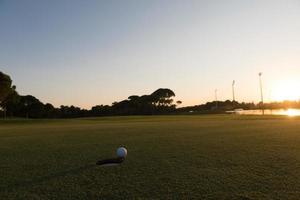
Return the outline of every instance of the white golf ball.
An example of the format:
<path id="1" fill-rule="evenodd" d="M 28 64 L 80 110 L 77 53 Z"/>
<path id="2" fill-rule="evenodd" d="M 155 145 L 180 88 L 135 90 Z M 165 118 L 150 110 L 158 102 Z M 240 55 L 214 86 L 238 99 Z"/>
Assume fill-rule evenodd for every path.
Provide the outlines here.
<path id="1" fill-rule="evenodd" d="M 121 158 L 125 158 L 127 155 L 127 149 L 123 147 L 119 147 L 117 150 L 117 156 Z"/>

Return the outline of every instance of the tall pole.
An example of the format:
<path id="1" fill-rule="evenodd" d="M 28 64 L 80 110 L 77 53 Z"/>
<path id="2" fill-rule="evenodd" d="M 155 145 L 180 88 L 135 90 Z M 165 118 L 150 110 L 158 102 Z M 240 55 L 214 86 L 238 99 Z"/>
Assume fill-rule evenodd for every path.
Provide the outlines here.
<path id="1" fill-rule="evenodd" d="M 262 80 L 261 75 L 262 77 L 262 72 L 260 72 L 259 75 L 260 90 L 261 95 L 261 99 L 262 111 L 263 116 L 264 114 L 264 106 L 263 93 Z"/>
<path id="2" fill-rule="evenodd" d="M 234 89 L 235 84 L 235 80 L 233 80 L 232 85 L 232 90 L 233 102 L 235 101 L 235 89 L 234 91 L 235 87 Z"/>
<path id="3" fill-rule="evenodd" d="M 215 89 L 215 98 L 216 106 L 216 110 L 218 107 L 218 102 L 217 93 L 217 89 Z"/>

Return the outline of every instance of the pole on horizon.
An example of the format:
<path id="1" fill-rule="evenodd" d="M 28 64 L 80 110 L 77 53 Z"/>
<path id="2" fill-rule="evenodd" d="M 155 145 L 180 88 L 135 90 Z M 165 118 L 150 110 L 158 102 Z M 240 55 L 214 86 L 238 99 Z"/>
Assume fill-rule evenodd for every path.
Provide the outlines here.
<path id="1" fill-rule="evenodd" d="M 217 93 L 217 89 L 215 89 L 215 98 L 216 106 L 216 110 L 218 107 L 218 102 Z"/>
<path id="2" fill-rule="evenodd" d="M 262 80 L 261 75 L 262 77 L 262 72 L 261 72 L 257 75 L 259 75 L 259 81 L 260 87 L 261 99 L 262 111 L 263 116 L 264 114 L 264 106 L 263 93 Z"/>

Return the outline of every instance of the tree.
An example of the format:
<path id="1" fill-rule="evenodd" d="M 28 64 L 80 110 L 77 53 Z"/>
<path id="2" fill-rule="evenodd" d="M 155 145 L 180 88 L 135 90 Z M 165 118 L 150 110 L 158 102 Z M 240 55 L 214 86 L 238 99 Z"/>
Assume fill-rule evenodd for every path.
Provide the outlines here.
<path id="1" fill-rule="evenodd" d="M 85 110 L 83 110 L 78 107 L 72 106 L 74 105 L 68 106 L 63 106 L 63 104 L 60 108 L 60 117 L 65 118 L 71 118 L 82 117 L 86 116 L 87 111 Z"/>
<path id="2" fill-rule="evenodd" d="M 0 103 L 2 103 L 10 93 L 12 89 L 12 82 L 11 78 L 7 75 L 3 73 L 0 70 Z"/>
<path id="3" fill-rule="evenodd" d="M 6 108 L 5 104 L 6 100 L 11 93 L 15 90 L 15 86 L 12 86 L 12 81 L 9 75 L 5 74 L 4 73 L 0 71 L 0 105 L 2 108 L 4 112 L 4 117 L 6 117 Z"/>
<path id="4" fill-rule="evenodd" d="M 175 96 L 175 94 L 172 90 L 165 88 L 161 88 L 157 90 L 150 95 L 152 99 L 153 103 L 159 106 L 171 106 L 172 102 L 173 104 L 173 99 L 170 99 Z"/>
<path id="5" fill-rule="evenodd" d="M 165 114 L 175 111 L 176 107 L 172 98 L 176 95 L 172 90 L 165 88 L 161 88 L 148 95 L 136 96 L 138 95 L 133 95 L 122 101 L 118 102 L 114 102 L 111 106 L 107 105 L 99 105 L 95 106 L 90 110 L 81 109 L 81 108 L 73 106 L 61 106 L 60 108 L 56 108 L 51 104 L 47 103 L 45 104 L 35 97 L 30 95 L 20 96 L 16 90 L 16 86 L 12 86 L 12 81 L 10 77 L 0 71 L 0 108 L 2 108 L 6 117 L 6 111 L 9 116 L 32 118 L 54 118 L 58 117 L 63 118 L 69 118 L 91 116 L 100 116 L 123 115 L 142 115 Z M 177 105 L 181 103 L 181 101 L 177 101 Z"/>
<path id="6" fill-rule="evenodd" d="M 176 101 L 177 106 L 178 105 L 182 104 L 182 101 L 178 100 L 179 101 Z"/>
<path id="7" fill-rule="evenodd" d="M 17 92 L 15 86 L 13 86 L 11 91 L 10 93 L 2 103 L 2 107 L 6 108 L 5 109 L 5 116 L 7 112 L 8 117 L 9 116 L 17 116 L 17 115 L 20 110 L 20 98 L 21 98 Z"/>
<path id="8" fill-rule="evenodd" d="M 135 101 L 136 101 L 140 98 L 139 97 L 138 95 L 132 95 L 128 97 L 128 100 Z"/>
<path id="9" fill-rule="evenodd" d="M 57 109 L 55 109 L 55 108 L 52 104 L 48 103 L 47 102 L 44 106 L 44 110 L 45 114 L 44 112 L 44 117 L 51 118 L 57 117 Z"/>
<path id="10" fill-rule="evenodd" d="M 33 96 L 29 95 L 25 95 L 27 96 L 21 96 L 20 100 L 21 114 L 22 115 L 24 116 L 24 114 L 26 118 L 39 118 L 43 117 L 45 112 L 44 108 L 44 104 L 38 100 L 38 99 Z"/>
<path id="11" fill-rule="evenodd" d="M 93 106 L 91 110 L 90 111 L 90 115 L 93 116 L 107 116 L 112 115 L 111 110 L 111 106 L 105 105 L 96 105 L 98 106 Z"/>

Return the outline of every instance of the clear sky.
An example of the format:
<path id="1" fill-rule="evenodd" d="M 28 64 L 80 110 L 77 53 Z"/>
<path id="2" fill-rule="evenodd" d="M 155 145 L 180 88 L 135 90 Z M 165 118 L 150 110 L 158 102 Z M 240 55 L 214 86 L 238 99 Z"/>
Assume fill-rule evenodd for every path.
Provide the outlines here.
<path id="1" fill-rule="evenodd" d="M 184 105 L 192 105 L 214 100 L 214 90 L 218 89 L 219 100 L 231 99 L 231 81 L 236 79 L 236 100 L 241 101 L 259 101 L 259 91 L 258 72 L 263 72 L 264 91 L 266 100 L 279 99 L 289 86 L 287 98 L 299 98 L 300 92 L 300 0 L 227 0 L 212 1 L 190 0 L 52 0 L 0 0 L 0 70 L 10 75 L 20 94 L 32 94 L 44 102 L 50 102 L 56 106 L 65 105 L 74 105 L 86 108 L 99 104 L 110 104 L 114 101 L 122 100 L 133 94 L 148 94 L 161 87 L 172 89 L 176 94 L 176 99 L 182 100 Z M 291 87 L 299 92 L 292 92 Z"/>

